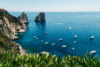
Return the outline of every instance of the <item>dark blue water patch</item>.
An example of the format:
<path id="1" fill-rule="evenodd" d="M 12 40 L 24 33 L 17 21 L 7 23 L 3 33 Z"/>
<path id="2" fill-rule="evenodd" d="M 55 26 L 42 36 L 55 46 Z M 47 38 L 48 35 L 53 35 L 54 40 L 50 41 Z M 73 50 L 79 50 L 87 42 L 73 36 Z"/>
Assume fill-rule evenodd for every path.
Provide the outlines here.
<path id="1" fill-rule="evenodd" d="M 62 12 L 58 13 L 52 12 L 46 12 L 46 22 L 38 23 L 34 22 L 35 17 L 37 16 L 39 12 L 26 12 L 26 13 L 28 16 L 30 22 L 28 23 L 28 27 L 27 32 L 23 33 L 22 35 L 18 35 L 19 39 L 15 40 L 15 42 L 19 43 L 24 49 L 28 50 L 27 53 L 39 53 L 43 51 L 46 51 L 54 54 L 55 55 L 59 56 L 60 55 L 62 57 L 67 55 L 68 54 L 76 56 L 76 55 L 80 56 L 84 55 L 87 51 L 89 52 L 94 50 L 98 51 L 94 54 L 100 56 L 100 25 L 100 12 Z M 22 13 L 17 12 L 13 13 L 15 12 L 11 13 L 11 14 L 17 17 Z M 66 48 L 62 48 L 62 45 L 66 45 L 67 46 Z M 89 37 L 94 36 L 94 39 L 92 40 L 89 39 L 91 38 Z M 76 34 L 77 36 L 77 37 L 75 40 L 74 37 Z M 57 43 L 53 46 L 52 47 L 52 43 Z M 60 38 L 64 39 L 61 41 L 59 41 Z M 71 30 L 69 30 L 69 27 L 71 27 Z M 40 38 L 37 41 L 36 38 Z M 45 42 L 48 42 L 48 44 L 45 44 Z M 75 41 L 76 41 L 76 43 L 72 43 Z M 72 48 L 75 48 L 73 51 Z M 35 35 L 36 37 L 35 39 L 34 37 Z M 44 33 L 47 32 L 47 34 Z M 43 40 L 43 42 L 40 41 Z M 53 39 L 52 37 L 53 35 Z"/>

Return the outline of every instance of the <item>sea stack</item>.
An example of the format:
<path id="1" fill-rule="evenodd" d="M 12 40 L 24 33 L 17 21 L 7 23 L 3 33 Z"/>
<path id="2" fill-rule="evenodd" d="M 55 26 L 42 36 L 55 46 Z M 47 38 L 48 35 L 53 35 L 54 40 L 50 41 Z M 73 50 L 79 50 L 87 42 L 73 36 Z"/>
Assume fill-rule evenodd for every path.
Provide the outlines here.
<path id="1" fill-rule="evenodd" d="M 36 22 L 45 22 L 46 21 L 45 17 L 45 13 L 44 12 L 40 12 L 39 15 L 36 16 L 35 21 Z"/>
<path id="2" fill-rule="evenodd" d="M 27 16 L 23 11 L 22 13 L 18 18 L 21 23 L 25 23 L 29 22 Z"/>

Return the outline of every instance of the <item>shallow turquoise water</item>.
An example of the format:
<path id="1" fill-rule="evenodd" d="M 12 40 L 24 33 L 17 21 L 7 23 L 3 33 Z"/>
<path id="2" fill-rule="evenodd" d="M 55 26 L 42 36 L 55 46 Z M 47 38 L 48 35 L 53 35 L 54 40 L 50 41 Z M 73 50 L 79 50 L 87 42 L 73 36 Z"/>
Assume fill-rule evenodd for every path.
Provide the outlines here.
<path id="1" fill-rule="evenodd" d="M 98 54 L 96 55 L 100 56 L 100 12 L 46 12 L 46 21 L 45 23 L 41 23 L 39 24 L 34 22 L 35 17 L 40 13 L 38 12 L 26 12 L 26 13 L 28 16 L 30 22 L 27 24 L 28 26 L 27 32 L 22 34 L 19 34 L 19 39 L 15 40 L 15 42 L 19 43 L 24 49 L 28 50 L 27 53 L 38 53 L 44 51 L 46 51 L 54 54 L 58 56 L 59 54 L 62 57 L 68 55 L 66 54 L 75 55 L 73 56 L 77 55 L 80 56 L 85 54 L 87 51 L 89 52 L 93 50 L 95 50 L 97 51 L 95 55 Z M 13 15 L 17 17 L 22 13 L 19 12 L 9 12 Z M 67 45 L 67 47 L 66 48 L 62 48 L 62 45 Z M 32 36 L 36 36 L 40 39 L 39 40 L 35 40 L 37 39 Z M 92 40 L 90 40 L 91 35 L 92 36 L 94 36 L 94 39 Z M 77 37 L 75 40 L 74 37 L 76 34 L 77 36 Z M 64 39 L 62 40 L 64 41 L 59 41 L 60 38 Z M 57 43 L 53 46 L 52 47 L 52 43 Z M 45 42 L 49 42 L 48 44 L 44 44 Z M 71 30 L 69 30 L 69 27 L 71 27 Z M 47 32 L 47 34 L 44 34 L 44 32 Z M 73 43 L 73 41 L 76 41 L 76 43 Z M 73 51 L 72 48 L 75 48 Z M 53 37 L 53 38 L 50 37 L 54 36 Z M 40 41 L 43 40 L 43 42 Z M 40 26 L 41 24 L 41 28 Z"/>

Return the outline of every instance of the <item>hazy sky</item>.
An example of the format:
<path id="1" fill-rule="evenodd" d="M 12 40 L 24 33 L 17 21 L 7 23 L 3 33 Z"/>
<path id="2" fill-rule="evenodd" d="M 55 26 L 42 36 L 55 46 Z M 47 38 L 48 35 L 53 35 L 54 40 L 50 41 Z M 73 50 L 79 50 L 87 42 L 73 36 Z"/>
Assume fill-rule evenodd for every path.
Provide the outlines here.
<path id="1" fill-rule="evenodd" d="M 0 0 L 0 7 L 5 9 L 9 11 L 23 11 L 28 12 L 26 11 L 31 12 L 37 12 L 38 10 L 38 12 L 42 11 L 47 12 L 82 12 L 86 11 L 84 12 L 89 11 L 100 11 L 100 0 Z"/>

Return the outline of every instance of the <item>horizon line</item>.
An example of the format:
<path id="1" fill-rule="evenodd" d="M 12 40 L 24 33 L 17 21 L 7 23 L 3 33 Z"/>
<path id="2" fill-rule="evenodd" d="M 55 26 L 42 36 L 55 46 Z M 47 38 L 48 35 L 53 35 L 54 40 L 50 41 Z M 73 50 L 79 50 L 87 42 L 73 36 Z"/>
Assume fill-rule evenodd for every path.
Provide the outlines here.
<path id="1" fill-rule="evenodd" d="M 7 11 L 10 12 L 100 12 L 100 11 Z"/>

